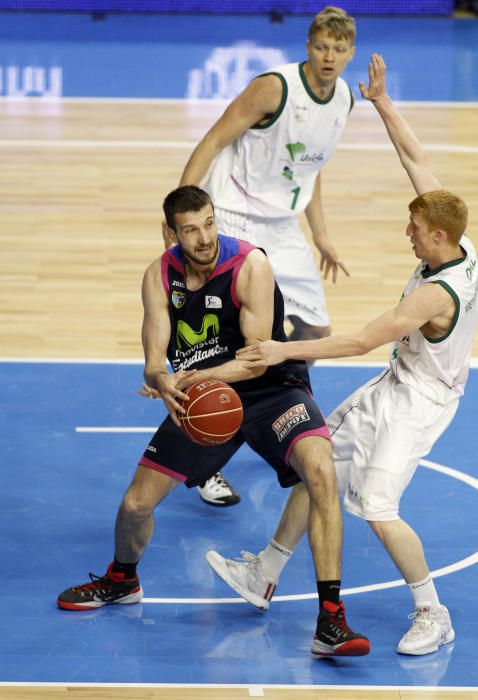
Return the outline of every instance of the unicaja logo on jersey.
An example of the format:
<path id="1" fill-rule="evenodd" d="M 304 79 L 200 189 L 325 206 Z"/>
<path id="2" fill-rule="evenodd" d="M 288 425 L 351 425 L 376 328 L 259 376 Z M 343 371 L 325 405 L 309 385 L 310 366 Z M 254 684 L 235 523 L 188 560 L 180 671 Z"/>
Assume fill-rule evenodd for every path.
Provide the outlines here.
<path id="1" fill-rule="evenodd" d="M 219 322 L 218 317 L 214 314 L 206 314 L 203 318 L 201 329 L 197 332 L 192 329 L 189 324 L 182 320 L 179 320 L 177 324 L 176 338 L 176 342 L 179 349 L 183 349 L 185 346 L 192 347 L 200 343 L 205 341 L 208 337 L 210 329 L 212 330 L 212 336 L 214 337 L 218 335 L 219 331 Z"/>
<path id="2" fill-rule="evenodd" d="M 297 142 L 292 144 L 286 144 L 286 148 L 293 162 L 294 162 L 296 155 L 305 153 L 306 149 L 305 143 Z"/>

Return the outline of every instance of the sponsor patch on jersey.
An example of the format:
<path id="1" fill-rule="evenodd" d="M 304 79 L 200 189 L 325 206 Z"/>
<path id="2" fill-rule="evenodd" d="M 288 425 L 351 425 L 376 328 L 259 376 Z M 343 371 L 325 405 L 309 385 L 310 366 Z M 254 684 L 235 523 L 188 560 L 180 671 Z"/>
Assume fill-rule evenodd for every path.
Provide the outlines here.
<path id="1" fill-rule="evenodd" d="M 211 308 L 218 309 L 222 308 L 222 302 L 221 298 L 213 295 L 206 295 L 205 298 L 205 304 L 206 308 Z"/>
<path id="2" fill-rule="evenodd" d="M 301 142 L 297 142 L 295 143 L 291 143 L 284 145 L 288 152 L 292 161 L 295 162 L 296 155 L 304 154 L 306 151 L 306 145 Z"/>
<path id="3" fill-rule="evenodd" d="M 177 280 L 173 280 L 172 282 L 172 286 L 176 286 L 181 288 L 185 288 L 185 284 L 182 282 Z"/>
<path id="4" fill-rule="evenodd" d="M 294 175 L 293 171 L 286 165 L 286 167 L 285 165 L 281 174 L 284 177 L 290 181 L 293 179 Z"/>
<path id="5" fill-rule="evenodd" d="M 184 304 L 186 300 L 186 296 L 185 292 L 174 290 L 171 297 L 174 307 L 178 309 L 182 307 Z"/>
<path id="6" fill-rule="evenodd" d="M 303 403 L 293 406 L 284 413 L 272 424 L 272 428 L 276 434 L 279 442 L 283 440 L 297 424 L 308 421 L 310 421 L 310 417 L 306 409 L 305 405 Z"/>

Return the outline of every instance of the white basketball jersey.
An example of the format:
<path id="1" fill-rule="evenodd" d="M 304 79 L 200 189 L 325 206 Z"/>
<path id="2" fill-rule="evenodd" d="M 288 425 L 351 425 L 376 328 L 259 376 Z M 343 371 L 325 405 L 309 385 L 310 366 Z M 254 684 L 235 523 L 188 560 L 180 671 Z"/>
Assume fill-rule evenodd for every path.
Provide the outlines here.
<path id="1" fill-rule="evenodd" d="M 428 283 L 439 283 L 453 298 L 456 308 L 449 330 L 445 336 L 435 339 L 426 338 L 420 330 L 416 330 L 407 337 L 393 344 L 390 362 L 392 371 L 400 381 L 415 388 L 422 394 L 440 404 L 445 404 L 458 398 L 463 394 L 468 375 L 473 338 L 478 325 L 478 267 L 476 263 L 476 253 L 472 242 L 464 235 L 459 243 L 467 255 L 463 258 L 449 262 L 434 270 L 430 270 L 427 264 L 422 262 L 410 279 L 404 293 L 404 297 L 421 285 Z"/>
<path id="2" fill-rule="evenodd" d="M 344 80 L 338 78 L 332 96 L 326 100 L 321 100 L 315 96 L 307 84 L 303 64 L 294 63 L 280 66 L 270 72 L 281 78 L 283 93 L 279 110 L 266 121 L 247 130 L 234 142 L 222 150 L 214 161 L 211 174 L 205 186 L 215 204 L 222 209 L 272 218 L 296 215 L 305 209 L 312 197 L 316 174 L 334 153 L 353 103 L 352 93 Z"/>

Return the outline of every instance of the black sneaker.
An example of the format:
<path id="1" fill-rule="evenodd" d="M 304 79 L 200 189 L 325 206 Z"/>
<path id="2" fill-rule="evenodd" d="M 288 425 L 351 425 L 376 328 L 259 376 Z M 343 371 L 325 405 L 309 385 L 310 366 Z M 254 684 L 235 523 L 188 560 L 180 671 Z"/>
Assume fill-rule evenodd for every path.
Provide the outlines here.
<path id="1" fill-rule="evenodd" d="M 217 472 L 208 480 L 199 486 L 197 487 L 201 499 L 208 504 L 222 507 L 234 505 L 240 502 L 240 496 L 236 493 L 228 482 L 224 478 L 221 472 Z"/>
<path id="2" fill-rule="evenodd" d="M 347 624 L 345 617 L 345 609 L 342 601 L 337 605 L 328 601 L 325 601 L 318 617 L 316 633 L 311 648 L 312 653 L 319 656 L 358 656 L 367 655 L 370 651 L 370 642 L 366 637 L 358 633 L 353 632 Z"/>
<path id="3" fill-rule="evenodd" d="M 143 591 L 140 585 L 138 577 L 131 579 L 126 579 L 122 573 L 113 572 L 111 563 L 105 575 L 101 577 L 91 573 L 89 574 L 91 582 L 72 587 L 61 593 L 56 601 L 60 608 L 68 610 L 82 610 L 95 609 L 104 605 L 117 603 L 126 604 L 139 602 L 143 596 Z"/>

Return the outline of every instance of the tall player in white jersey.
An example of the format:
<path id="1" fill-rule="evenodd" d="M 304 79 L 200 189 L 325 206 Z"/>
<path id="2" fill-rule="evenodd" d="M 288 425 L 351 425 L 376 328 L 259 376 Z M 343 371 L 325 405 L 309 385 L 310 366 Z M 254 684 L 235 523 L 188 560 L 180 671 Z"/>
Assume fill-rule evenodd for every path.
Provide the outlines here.
<path id="1" fill-rule="evenodd" d="M 311 230 L 313 241 L 321 256 L 321 268 L 326 279 L 330 272 L 335 283 L 339 269 L 348 274 L 327 234 L 321 200 L 321 169 L 334 153 L 353 104 L 353 96 L 348 86 L 340 76 L 354 55 L 355 25 L 353 18 L 340 8 L 328 6 L 315 17 L 309 29 L 306 62 L 282 65 L 256 78 L 230 105 L 194 150 L 184 170 L 180 184 L 200 185 L 213 165 L 204 186 L 214 201 L 217 220 L 224 233 L 244 239 L 265 249 L 284 297 L 286 315 L 293 325 L 292 340 L 329 336 L 330 328 L 322 284 L 312 248 L 306 241 L 296 216 L 304 211 Z"/>
<path id="2" fill-rule="evenodd" d="M 306 241 L 296 215 L 305 212 L 314 244 L 321 256 L 321 268 L 326 279 L 330 273 L 335 284 L 340 269 L 349 275 L 327 234 L 321 199 L 321 168 L 333 155 L 353 104 L 353 94 L 340 76 L 354 55 L 355 25 L 353 18 L 340 8 L 329 6 L 316 15 L 309 28 L 307 43 L 307 58 L 306 62 L 283 65 L 257 78 L 234 100 L 193 151 L 181 177 L 180 185 L 199 185 L 208 176 L 202 187 L 211 195 L 220 230 L 228 235 L 243 239 L 265 250 L 284 298 L 285 315 L 294 327 L 289 338 L 294 340 L 324 337 L 330 335 L 330 326 L 322 284 L 313 249 Z M 219 472 L 198 488 L 201 499 L 213 505 L 229 506 L 238 503 L 239 497 Z M 168 239 L 168 229 L 163 226 L 166 245 L 177 243 Z"/>
<path id="3" fill-rule="evenodd" d="M 443 189 L 429 168 L 421 145 L 386 93 L 384 61 L 374 53 L 369 69 L 369 86 L 360 83 L 361 95 L 373 103 L 385 124 L 390 137 L 418 195 L 409 205 L 410 217 L 406 232 L 416 257 L 422 260 L 409 280 L 400 303 L 368 324 L 358 333 L 315 340 L 284 343 L 265 342 L 240 351 L 240 357 L 260 366 L 274 364 L 289 358 L 311 360 L 359 355 L 392 341 L 390 368 L 351 395 L 328 419 L 333 445 L 334 460 L 346 510 L 366 520 L 387 550 L 408 585 L 414 601 L 413 624 L 399 642 L 397 652 L 418 655 L 432 653 L 455 637 L 447 607 L 440 604 L 419 537 L 399 515 L 400 500 L 418 465 L 450 423 L 456 411 L 467 380 L 473 337 L 478 326 L 478 270 L 474 245 L 464 234 L 467 222 L 467 207 L 461 198 Z M 298 486 L 291 495 L 273 540 L 257 558 L 249 555 L 243 563 L 229 561 L 214 552 L 208 552 L 207 559 L 215 571 L 251 602 L 254 588 L 256 606 L 266 582 L 276 584 L 281 570 L 302 535 L 308 507 L 307 495 Z"/>

